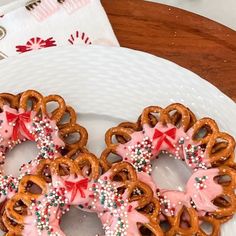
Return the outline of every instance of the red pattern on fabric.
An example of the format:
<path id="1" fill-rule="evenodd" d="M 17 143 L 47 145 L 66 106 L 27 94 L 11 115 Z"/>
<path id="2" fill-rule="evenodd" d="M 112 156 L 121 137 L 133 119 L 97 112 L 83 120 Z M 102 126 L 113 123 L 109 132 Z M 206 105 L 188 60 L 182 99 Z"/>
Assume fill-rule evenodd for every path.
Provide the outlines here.
<path id="1" fill-rule="evenodd" d="M 36 50 L 49 47 L 57 46 L 55 40 L 51 37 L 45 40 L 39 37 L 36 37 L 32 38 L 28 41 L 27 41 L 26 45 L 20 45 L 16 46 L 16 51 L 20 53 L 24 53 L 29 51 Z"/>

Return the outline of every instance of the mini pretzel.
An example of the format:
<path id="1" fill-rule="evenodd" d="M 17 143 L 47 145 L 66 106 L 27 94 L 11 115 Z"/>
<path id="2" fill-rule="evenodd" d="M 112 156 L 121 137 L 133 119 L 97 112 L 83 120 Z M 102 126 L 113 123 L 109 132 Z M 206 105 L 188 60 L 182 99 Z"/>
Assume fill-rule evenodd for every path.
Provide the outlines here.
<path id="1" fill-rule="evenodd" d="M 77 169 L 75 164 L 72 159 L 66 158 L 61 157 L 56 159 L 51 163 L 50 167 L 53 175 L 54 174 L 55 174 L 59 176 L 63 176 L 64 175 L 63 171 L 60 170 L 60 165 L 64 165 L 69 169 L 69 173 L 71 174 L 75 174 L 78 173 L 78 169 Z"/>
<path id="2" fill-rule="evenodd" d="M 110 177 L 111 181 L 114 177 L 122 172 L 126 171 L 126 172 L 128 176 L 127 180 L 131 182 L 136 182 L 137 180 L 137 175 L 134 169 L 130 164 L 126 162 L 121 162 L 123 163 L 118 163 L 113 165 L 110 170 L 111 174 Z"/>
<path id="3" fill-rule="evenodd" d="M 18 189 L 18 192 L 30 197 L 31 198 L 36 198 L 40 195 L 46 193 L 46 185 L 44 180 L 37 176 L 32 175 L 28 175 L 21 179 Z M 29 182 L 33 184 L 36 184 L 39 188 L 40 186 L 41 192 L 39 193 L 35 193 L 29 192 L 28 186 Z"/>
<path id="4" fill-rule="evenodd" d="M 51 171 L 50 167 L 51 163 L 51 160 L 47 159 L 45 159 L 40 161 L 37 167 L 37 171 L 36 169 L 35 174 L 39 176 L 43 179 L 44 179 L 45 182 L 50 183 L 51 181 Z M 49 172 L 45 173 L 45 171 L 47 168 Z"/>
<path id="5" fill-rule="evenodd" d="M 123 122 L 118 125 L 118 127 L 121 127 L 135 131 L 140 131 L 142 128 L 140 122 L 140 120 L 138 120 L 138 121 L 134 123 L 130 122 Z M 121 136 L 117 135 L 116 134 L 116 138 L 119 143 L 126 143 L 128 141 L 130 140 L 124 139 L 126 138 Z"/>
<path id="6" fill-rule="evenodd" d="M 19 103 L 18 97 L 12 94 L 8 93 L 1 93 L 0 96 L 0 106 L 2 110 L 3 108 L 3 106 L 8 104 L 13 108 L 17 108 Z"/>
<path id="7" fill-rule="evenodd" d="M 218 133 L 219 131 L 218 127 L 215 121 L 210 118 L 202 118 L 195 123 L 192 128 L 193 132 L 192 137 L 194 141 L 199 142 L 201 143 L 199 144 L 207 144 L 214 133 Z M 206 132 L 207 132 L 205 136 L 201 138 L 196 138 L 197 134 L 201 131 L 201 129 L 205 127 L 206 128 Z"/>
<path id="8" fill-rule="evenodd" d="M 43 106 L 43 96 L 38 92 L 34 90 L 28 90 L 24 92 L 23 92 L 20 97 L 19 106 L 19 108 L 24 109 L 22 110 L 27 111 L 28 103 L 28 102 L 30 99 L 37 102 L 36 103 L 35 105 L 34 103 L 33 109 L 36 109 L 37 106 Z"/>
<path id="9" fill-rule="evenodd" d="M 74 159 L 75 166 L 76 165 L 79 169 L 81 174 L 82 172 L 83 174 L 83 169 L 87 167 L 90 169 L 88 174 L 89 178 L 93 179 L 97 179 L 99 177 L 100 173 L 99 165 L 100 165 L 98 160 L 96 156 L 90 153 L 81 153 L 78 157 Z"/>
<path id="10" fill-rule="evenodd" d="M 219 132 L 214 134 L 213 134 L 211 138 L 207 144 L 206 148 L 206 152 L 211 162 L 215 163 L 217 162 L 225 159 L 233 153 L 234 153 L 235 145 L 235 141 L 233 137 L 226 133 Z M 217 150 L 214 150 L 214 154 L 213 151 L 213 149 L 217 141 L 217 139 L 221 139 L 226 141 L 224 149 L 222 144 L 221 146 L 222 147 Z"/>
<path id="11" fill-rule="evenodd" d="M 70 115 L 69 116 L 69 121 L 65 123 L 61 123 L 63 118 L 62 116 L 61 119 L 58 123 L 58 126 L 60 129 L 65 127 L 68 123 L 72 125 L 76 124 L 77 116 L 77 115 L 74 109 L 70 106 L 66 106 L 65 113 L 66 114 Z M 55 116 L 59 109 L 58 107 L 52 114 L 52 116 Z"/>
<path id="12" fill-rule="evenodd" d="M 28 207 L 30 206 L 32 199 L 34 199 L 38 198 L 41 194 L 45 194 L 47 190 L 46 184 L 40 177 L 31 175 L 30 175 L 23 177 L 20 182 L 18 189 L 18 193 L 7 202 L 5 209 L 7 216 L 15 222 L 22 224 L 24 223 L 24 214 L 20 213 L 15 210 L 15 206 L 17 202 L 22 202 Z M 40 187 L 41 190 L 40 193 L 34 193 L 29 191 L 28 187 L 28 183 L 32 183 Z"/>
<path id="13" fill-rule="evenodd" d="M 156 117 L 157 116 L 152 115 L 154 112 L 154 114 L 158 114 L 160 115 L 162 113 L 163 109 L 161 107 L 157 106 L 150 106 L 144 109 L 142 114 L 141 117 L 141 125 L 143 126 L 144 124 L 148 124 L 154 126 L 157 124 L 158 120 Z"/>
<path id="14" fill-rule="evenodd" d="M 15 222 L 9 218 L 6 214 L 6 212 L 4 212 L 2 217 L 3 221 L 4 224 L 9 231 L 4 235 L 7 236 L 20 236 L 23 229 L 23 225 L 19 224 L 16 222 Z"/>
<path id="15" fill-rule="evenodd" d="M 48 112 L 47 111 L 47 104 L 51 102 L 56 102 L 58 104 L 58 108 L 54 110 L 52 114 L 50 115 L 50 119 L 55 120 L 57 122 L 59 122 L 62 117 L 65 113 L 66 109 L 66 104 L 64 100 L 61 96 L 57 95 L 50 95 L 45 97 L 44 97 L 42 102 L 43 102 L 44 109 L 41 105 L 41 107 L 42 111 L 48 114 L 50 113 Z"/>
<path id="16" fill-rule="evenodd" d="M 27 207 L 29 207 L 31 204 L 31 200 L 30 196 L 26 195 L 22 193 L 17 193 L 14 197 L 9 200 L 8 201 L 5 208 L 5 211 L 8 218 L 19 224 L 24 224 L 24 218 L 27 213 L 22 210 L 20 206 L 18 206 L 19 210 L 19 212 L 14 208 L 16 208 L 16 204 L 20 202 L 24 202 L 22 203 Z M 7 225 L 6 226 L 7 228 Z"/>
<path id="17" fill-rule="evenodd" d="M 126 235 L 145 235 L 146 230 L 148 230 L 150 235 L 163 235 L 161 230 L 151 217 L 150 215 L 139 212 L 138 210 L 144 207 L 152 201 L 153 193 L 150 187 L 144 183 L 141 182 L 136 179 L 137 177 L 135 172 L 133 168 L 129 163 L 122 162 L 112 165 L 110 170 L 102 175 L 95 184 L 93 192 L 94 192 L 95 199 L 102 193 L 102 198 L 101 205 L 95 200 L 95 206 L 94 211 L 100 212 L 99 215 L 105 230 L 105 234 L 109 236 L 112 235 L 116 235 L 122 232 L 126 232 L 125 236 Z M 114 176 L 117 176 L 125 170 L 132 173 L 133 173 L 134 177 L 128 177 L 124 184 L 118 185 L 112 185 L 110 181 L 114 180 Z M 109 202 L 113 202 L 114 206 L 109 204 Z M 119 220 L 121 223 L 121 227 L 119 227 Z M 109 221 L 106 220 L 108 217 Z M 89 203 L 93 206 L 93 204 Z M 134 217 L 128 216 L 130 215 Z"/>
<path id="18" fill-rule="evenodd" d="M 130 140 L 131 138 L 131 134 L 134 132 L 130 129 L 128 129 L 121 127 L 116 127 L 109 129 L 106 133 L 105 137 L 105 141 L 107 146 L 111 146 L 112 144 L 115 145 L 113 142 L 112 138 L 114 135 L 118 135 L 124 139 L 126 140 Z"/>
<path id="19" fill-rule="evenodd" d="M 219 182 L 223 189 L 221 196 L 229 198 L 229 202 L 226 202 L 224 199 L 218 198 L 218 209 L 214 212 L 211 214 L 217 217 L 231 216 L 232 215 L 236 212 L 236 192 L 235 194 L 236 188 L 236 171 L 229 167 L 225 166 L 221 166 L 217 169 L 219 169 L 219 173 L 218 176 L 222 176 L 226 175 L 230 177 L 231 179 L 229 182 L 225 183 L 226 182 L 221 183 Z"/>
<path id="20" fill-rule="evenodd" d="M 78 133 L 80 137 L 79 138 L 78 140 L 72 143 L 69 143 L 65 141 L 66 145 L 66 149 L 70 150 L 69 151 L 73 150 L 77 150 L 77 149 L 82 147 L 86 145 L 87 143 L 88 138 L 88 134 L 85 128 L 77 124 L 73 125 L 67 125 L 63 127 L 60 131 L 61 137 L 65 138 L 71 134 L 76 133 Z"/>
<path id="21" fill-rule="evenodd" d="M 162 111 L 161 116 L 161 122 L 166 123 L 171 123 L 175 125 L 179 122 L 179 116 L 177 120 L 177 118 L 176 114 L 180 116 L 181 122 L 181 124 L 185 131 L 189 128 L 190 124 L 190 116 L 189 111 L 186 107 L 181 104 L 177 103 L 175 103 L 168 106 Z M 170 112 L 173 112 L 171 111 L 176 111 L 175 116 L 170 117 Z"/>
<path id="22" fill-rule="evenodd" d="M 203 216 L 199 217 L 199 220 L 203 222 L 206 222 L 212 226 L 212 231 L 210 235 L 211 236 L 219 236 L 220 234 L 220 227 L 221 223 L 225 223 L 224 222 L 220 222 L 220 225 L 218 221 L 218 220 L 210 216 Z M 198 236 L 209 236 L 209 234 L 204 231 L 201 227 L 201 222 L 200 225 L 199 229 L 197 233 Z"/>
<path id="23" fill-rule="evenodd" d="M 199 224 L 197 212 L 192 208 L 182 208 L 178 213 L 176 217 L 167 217 L 169 222 L 171 226 L 170 230 L 165 233 L 166 236 L 173 236 L 177 234 L 182 235 L 194 235 L 197 233 Z M 184 210 L 186 210 L 189 216 L 189 227 L 187 228 L 182 228 L 181 225 L 181 219 L 182 215 L 184 212 Z"/>
<path id="24" fill-rule="evenodd" d="M 112 153 L 117 155 L 116 149 L 116 145 L 110 145 L 110 147 L 105 149 L 102 153 L 100 157 L 100 161 L 102 168 L 106 171 L 111 168 L 112 164 L 112 163 L 109 162 L 108 158 L 111 153 L 112 155 Z"/>

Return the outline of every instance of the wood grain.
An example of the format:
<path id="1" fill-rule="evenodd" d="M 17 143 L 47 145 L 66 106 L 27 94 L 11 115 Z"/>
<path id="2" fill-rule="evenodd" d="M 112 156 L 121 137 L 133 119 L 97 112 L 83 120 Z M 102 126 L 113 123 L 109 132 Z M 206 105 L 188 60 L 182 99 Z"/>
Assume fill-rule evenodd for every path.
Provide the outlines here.
<path id="1" fill-rule="evenodd" d="M 179 9 L 165 5 L 148 2 L 141 0 L 102 0 L 102 3 L 107 13 L 121 46 L 148 52 L 172 61 L 196 73 L 213 84 L 235 101 L 236 101 L 236 31 L 233 30 L 213 21 L 195 14 Z"/>

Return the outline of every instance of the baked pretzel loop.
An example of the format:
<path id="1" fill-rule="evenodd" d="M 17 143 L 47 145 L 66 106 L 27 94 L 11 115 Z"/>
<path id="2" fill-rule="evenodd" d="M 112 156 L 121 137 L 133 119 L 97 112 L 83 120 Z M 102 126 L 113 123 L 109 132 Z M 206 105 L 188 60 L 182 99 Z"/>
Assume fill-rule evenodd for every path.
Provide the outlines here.
<path id="1" fill-rule="evenodd" d="M 233 169 L 227 166 L 220 166 L 219 168 L 218 166 L 219 172 L 218 176 L 215 177 L 215 181 L 222 186 L 222 194 L 212 201 L 218 207 L 216 211 L 210 214 L 216 217 L 225 217 L 232 216 L 236 211 L 236 171 Z"/>
<path id="2" fill-rule="evenodd" d="M 75 125 L 77 120 L 77 115 L 75 111 L 72 107 L 67 105 L 65 111 L 63 115 L 59 121 L 57 123 L 58 128 L 61 129 L 65 127 L 68 123 L 72 125 Z M 60 113 L 59 112 L 59 108 L 58 108 L 52 112 L 52 117 L 57 116 L 56 114 Z M 64 120 L 64 116 L 66 116 L 67 114 L 68 116 L 65 121 Z"/>
<path id="3" fill-rule="evenodd" d="M 234 153 L 235 146 L 235 142 L 234 138 L 230 135 L 226 133 L 220 132 L 213 134 L 210 139 L 206 146 L 206 154 L 208 157 L 210 162 L 212 163 L 216 163 L 222 161 L 223 161 L 228 158 L 228 157 Z M 218 145 L 217 140 L 220 140 L 220 142 Z M 217 148 L 214 149 L 214 148 L 217 144 Z"/>
<path id="4" fill-rule="evenodd" d="M 199 229 L 197 233 L 197 236 L 219 236 L 220 234 L 220 227 L 222 223 L 226 223 L 224 221 L 218 222 L 220 221 L 211 216 L 200 216 L 199 219 L 201 222 L 199 226 Z M 208 225 L 211 225 L 211 230 L 210 234 L 204 230 L 201 226 L 204 224 L 202 223 L 208 223 Z M 230 219 L 233 217 L 228 218 Z M 228 220 L 227 218 L 226 222 Z"/>
<path id="5" fill-rule="evenodd" d="M 131 136 L 134 131 L 131 129 L 127 129 L 123 127 L 119 127 L 119 126 L 117 127 L 111 128 L 107 131 L 105 135 L 105 139 L 106 145 L 110 147 L 112 145 L 116 146 L 117 145 L 114 141 L 114 139 L 113 139 L 115 135 L 118 135 L 124 139 L 122 140 L 126 140 L 126 142 L 130 140 L 131 138 Z"/>
<path id="6" fill-rule="evenodd" d="M 50 166 L 52 161 L 49 159 L 41 159 L 39 163 L 35 172 L 35 174 L 42 178 L 46 183 L 50 183 L 52 182 L 51 175 L 51 170 Z"/>
<path id="7" fill-rule="evenodd" d="M 110 170 L 111 174 L 110 175 L 110 180 L 114 180 L 115 177 L 120 175 L 121 173 L 125 173 L 127 174 L 127 178 L 126 179 L 127 183 L 134 182 L 132 183 L 136 183 L 138 179 L 137 174 L 135 170 L 131 164 L 127 162 L 121 162 L 113 165 L 112 166 Z"/>
<path id="8" fill-rule="evenodd" d="M 8 231 L 5 235 L 6 236 L 19 236 L 23 235 L 21 233 L 24 227 L 23 225 L 19 224 L 16 222 L 12 220 L 7 216 L 6 212 L 4 212 L 2 218 L 3 222 L 6 227 Z"/>
<path id="9" fill-rule="evenodd" d="M 218 133 L 219 131 L 218 125 L 216 123 L 213 119 L 209 118 L 202 118 L 195 123 L 192 128 L 192 139 L 196 142 L 197 142 L 201 145 L 205 144 L 206 145 L 210 140 L 213 134 Z"/>
<path id="10" fill-rule="evenodd" d="M 80 171 L 77 167 L 73 160 L 68 158 L 62 157 L 58 157 L 60 158 L 56 158 L 53 162 L 51 162 L 50 166 L 51 172 L 52 174 L 56 174 L 58 176 L 73 175 L 78 174 L 76 173 L 83 174 Z"/>
<path id="11" fill-rule="evenodd" d="M 190 115 L 189 111 L 184 105 L 177 103 L 173 103 L 165 108 L 161 113 L 160 121 L 164 124 L 170 123 L 176 126 L 176 127 L 179 126 L 183 127 L 184 131 L 187 131 L 190 126 Z M 173 112 L 174 112 L 174 114 L 170 114 Z"/>
<path id="12" fill-rule="evenodd" d="M 27 208 L 31 205 L 32 201 L 32 199 L 30 196 L 23 193 L 17 193 L 10 199 L 8 201 L 5 208 L 5 211 L 8 218 L 19 224 L 24 224 L 24 219 L 26 215 L 27 217 Z M 8 229 L 8 226 L 4 223 Z"/>
<path id="13" fill-rule="evenodd" d="M 30 100 L 32 102 L 32 106 L 30 110 L 34 110 L 34 111 L 38 112 L 38 107 L 42 107 L 44 106 L 43 99 L 43 95 L 38 92 L 34 90 L 28 90 L 24 92 L 23 92 L 20 97 L 19 106 L 18 108 L 20 108 L 27 112 Z M 46 114 L 46 112 L 47 111 L 43 110 L 43 114 Z"/>
<path id="14" fill-rule="evenodd" d="M 76 165 L 79 170 L 80 174 L 81 172 L 83 176 L 87 176 L 91 179 L 95 179 L 94 180 L 98 179 L 98 178 L 100 174 L 100 165 L 99 161 L 96 156 L 90 153 L 80 153 L 74 160 L 75 165 Z"/>
<path id="15" fill-rule="evenodd" d="M 43 105 L 45 106 L 43 110 L 46 110 L 46 114 L 51 114 L 49 115 L 50 119 L 55 120 L 57 122 L 59 122 L 65 113 L 66 111 L 66 104 L 64 100 L 61 96 L 57 95 L 50 95 L 43 98 Z M 51 112 L 48 110 L 48 106 L 50 102 L 51 103 L 54 102 L 58 104 L 58 107 Z"/>
<path id="16" fill-rule="evenodd" d="M 143 111 L 141 115 L 141 117 L 140 122 L 142 126 L 146 124 L 151 125 L 149 126 L 153 127 L 159 122 L 161 114 L 163 110 L 161 107 L 157 106 L 148 106 L 150 107 L 146 107 Z"/>
<path id="17" fill-rule="evenodd" d="M 121 127 L 135 131 L 141 131 L 142 129 L 141 122 L 140 124 L 141 115 L 138 120 L 136 121 L 138 122 L 123 122 L 118 125 L 118 127 Z M 128 141 L 130 140 L 124 139 L 126 138 L 119 135 L 116 135 L 116 140 L 119 141 L 117 142 L 122 144 L 127 142 Z"/>
<path id="18" fill-rule="evenodd" d="M 198 232 L 198 228 L 199 224 L 198 215 L 195 209 L 194 208 L 182 207 L 182 208 L 178 213 L 176 216 L 169 216 L 167 217 L 169 224 L 170 222 L 171 228 L 164 234 L 167 236 L 183 235 L 184 236 L 190 235 L 194 235 Z M 183 227 L 182 224 L 182 216 L 183 218 L 185 211 L 188 215 L 188 227 Z"/>
<path id="19" fill-rule="evenodd" d="M 111 164 L 108 159 L 111 154 L 117 155 L 116 148 L 116 146 L 114 145 L 111 146 L 105 149 L 102 153 L 100 157 L 100 163 L 104 171 L 106 171 L 110 169 L 112 165 L 112 163 L 116 163 L 115 162 L 116 161 L 112 160 L 113 161 Z M 119 160 L 118 161 L 119 163 Z"/>
<path id="20" fill-rule="evenodd" d="M 9 105 L 11 107 L 16 109 L 17 107 L 18 109 L 19 104 L 19 100 L 18 96 L 8 93 L 0 93 L 0 107 L 2 110 L 4 105 Z"/>
<path id="21" fill-rule="evenodd" d="M 34 199 L 47 192 L 47 187 L 45 182 L 41 177 L 34 175 L 27 175 L 22 178 L 18 187 L 18 193 L 25 194 L 25 195 L 30 197 L 30 198 Z M 34 191 L 36 191 L 35 189 L 31 191 L 31 187 L 34 185 L 38 187 L 36 194 Z"/>
<path id="22" fill-rule="evenodd" d="M 65 139 L 66 138 L 74 134 L 78 134 L 79 136 L 79 138 L 76 137 L 76 140 L 69 141 L 65 140 L 65 144 L 66 144 L 65 148 L 68 152 L 68 153 L 73 150 L 78 150 L 78 149 L 83 147 L 87 144 L 88 136 L 87 130 L 83 127 L 77 124 L 73 125 L 67 124 L 60 130 L 60 133 L 61 137 Z"/>

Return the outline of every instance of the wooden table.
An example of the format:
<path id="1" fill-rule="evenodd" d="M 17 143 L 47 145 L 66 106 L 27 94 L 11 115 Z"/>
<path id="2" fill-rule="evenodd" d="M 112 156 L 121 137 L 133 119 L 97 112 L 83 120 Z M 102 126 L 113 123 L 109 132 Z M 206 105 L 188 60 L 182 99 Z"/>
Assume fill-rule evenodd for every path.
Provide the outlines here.
<path id="1" fill-rule="evenodd" d="M 236 31 L 228 28 L 220 24 L 195 14 L 179 9 L 165 5 L 148 2 L 141 0 L 102 0 L 103 5 L 107 13 L 121 46 L 148 52 L 172 61 L 196 73 L 216 86 L 236 102 Z"/>

